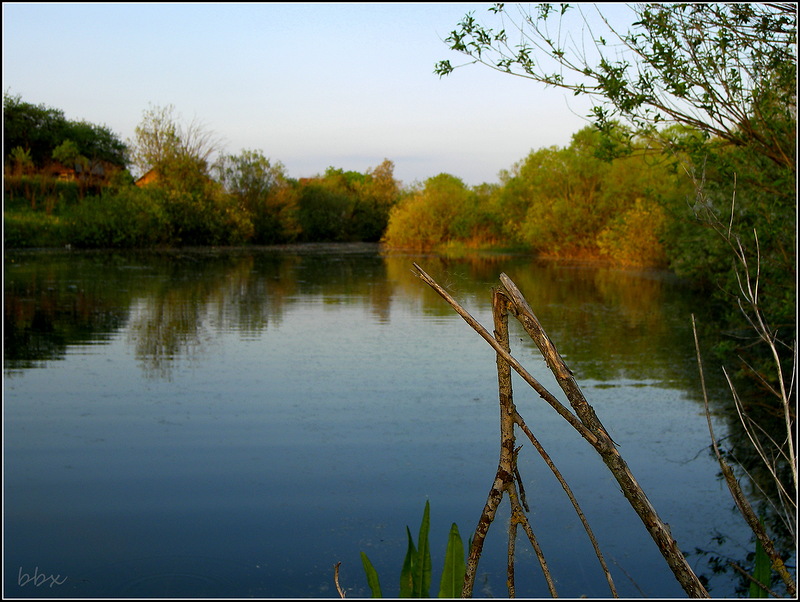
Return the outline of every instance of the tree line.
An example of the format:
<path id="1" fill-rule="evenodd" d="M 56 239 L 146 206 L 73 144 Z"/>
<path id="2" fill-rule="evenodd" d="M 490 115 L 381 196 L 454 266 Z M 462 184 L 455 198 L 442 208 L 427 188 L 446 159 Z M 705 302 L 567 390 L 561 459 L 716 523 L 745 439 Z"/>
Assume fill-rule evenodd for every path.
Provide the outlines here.
<path id="1" fill-rule="evenodd" d="M 509 248 L 557 259 L 604 260 L 618 265 L 666 267 L 706 291 L 723 316 L 719 350 L 737 354 L 754 390 L 778 399 L 787 442 L 765 441 L 766 448 L 776 450 L 775 481 L 796 511 L 796 453 L 791 449 L 796 397 L 796 160 L 797 74 L 796 3 L 653 3 L 633 6 L 635 21 L 629 30 L 616 31 L 608 21 L 590 22 L 580 6 L 541 4 L 511 8 L 501 3 L 490 6 L 485 22 L 468 13 L 444 41 L 449 49 L 473 64 L 595 99 L 590 125 L 574 134 L 569 145 L 535 150 L 500 175 L 498 182 L 469 186 L 453 174 L 440 174 L 405 187 L 395 180 L 391 160 L 362 173 L 332 168 L 311 179 L 291 179 L 281 164 L 252 149 L 228 156 L 210 130 L 197 122 L 183 123 L 172 107 L 149 107 L 128 145 L 105 127 L 67 120 L 60 111 L 4 95 L 4 231 L 5 246 L 151 247 L 161 245 L 213 245 L 326 241 L 381 241 L 389 247 L 455 253 L 467 250 Z M 458 70 L 448 58 L 433 68 L 441 78 Z M 151 182 L 138 187 L 127 170 L 133 166 Z M 56 162 L 72 172 L 55 177 L 45 172 Z M 579 44 L 575 32 L 586 32 Z"/>
<path id="2" fill-rule="evenodd" d="M 191 245 L 277 244 L 316 241 L 379 241 L 385 229 L 389 211 L 400 195 L 400 186 L 393 176 L 394 165 L 389 159 L 364 173 L 332 168 L 313 178 L 291 179 L 281 163 L 271 160 L 258 150 L 243 150 L 238 154 L 226 154 L 212 131 L 195 120 L 185 124 L 172 106 L 147 108 L 132 140 L 125 144 L 106 127 L 66 120 L 61 110 L 24 102 L 20 97 L 4 95 L 4 192 L 5 246 L 141 247 Z M 143 177 L 136 182 L 129 172 L 134 167 Z"/>
<path id="3" fill-rule="evenodd" d="M 183 122 L 173 106 L 147 108 L 132 140 L 124 143 L 108 127 L 67 120 L 61 111 L 4 94 L 4 234 L 6 247 L 64 246 L 132 248 L 185 245 L 282 244 L 300 242 L 381 241 L 390 248 L 457 253 L 483 249 L 514 249 L 545 258 L 600 261 L 623 266 L 668 268 L 725 300 L 724 290 L 736 285 L 736 273 L 730 269 L 730 239 L 718 234 L 722 224 L 746 239 L 755 229 L 759 234 L 762 274 L 775 292 L 762 302 L 777 324 L 794 324 L 795 224 L 794 164 L 763 153 L 763 139 L 776 141 L 772 156 L 792 155 L 793 117 L 768 97 L 759 114 L 771 131 L 752 143 L 748 137 L 731 142 L 688 123 L 647 130 L 607 119 L 576 131 L 567 147 L 539 148 L 499 175 L 499 182 L 469 186 L 456 176 L 443 173 L 405 187 L 393 177 L 394 164 L 388 159 L 363 173 L 331 167 L 313 178 L 291 179 L 282 164 L 253 149 L 227 155 L 213 131 L 197 121 Z M 70 178 L 57 177 L 46 171 L 55 164 L 70 166 Z M 128 169 L 134 168 L 144 176 L 137 184 Z"/>

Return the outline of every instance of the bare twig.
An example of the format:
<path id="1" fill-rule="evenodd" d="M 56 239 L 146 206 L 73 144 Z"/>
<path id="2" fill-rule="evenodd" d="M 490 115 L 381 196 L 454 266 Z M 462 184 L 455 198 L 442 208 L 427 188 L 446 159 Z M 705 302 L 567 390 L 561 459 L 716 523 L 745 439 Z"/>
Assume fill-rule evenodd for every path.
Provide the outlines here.
<path id="1" fill-rule="evenodd" d="M 476 320 L 448 293 L 415 263 L 414 264 L 418 276 L 451 305 L 454 309 L 480 336 L 485 339 L 506 362 L 552 407 L 592 445 L 596 444 L 596 436 L 588 430 L 578 418 L 534 378 L 509 352 L 505 350 L 485 328 Z"/>
<path id="2" fill-rule="evenodd" d="M 778 598 L 780 597 L 773 591 L 763 583 L 756 579 L 736 563 L 730 562 L 729 564 L 738 572 L 750 581 L 756 584 L 773 597 Z"/>
<path id="3" fill-rule="evenodd" d="M 605 575 L 613 597 L 617 599 L 618 595 L 614 582 L 598 543 L 590 526 L 571 489 L 547 453 L 525 423 L 521 416 L 517 413 L 515 416 L 515 422 L 527 436 L 561 485 L 574 508 L 591 542 Z"/>
<path id="4" fill-rule="evenodd" d="M 623 493 L 639 516 L 678 580 L 689 595 L 696 597 L 708 597 L 708 593 L 686 560 L 672 536 L 668 526 L 662 521 L 617 449 L 615 444 L 579 388 L 572 373 L 545 332 L 517 287 L 504 273 L 499 278 L 512 301 L 511 309 L 540 350 L 556 379 L 582 423 L 595 437 L 597 441 L 593 445 L 621 487 Z"/>
<path id="5" fill-rule="evenodd" d="M 787 592 L 792 596 L 796 596 L 796 586 L 782 559 L 775 549 L 774 545 L 743 492 L 731 468 L 725 461 L 720 452 L 714 432 L 710 414 L 708 399 L 701 356 L 694 315 L 692 315 L 692 324 L 700 376 L 701 387 L 704 400 L 705 412 L 713 448 L 727 485 L 737 507 L 750 528 L 761 543 L 772 564 L 772 568 L 780 575 L 786 586 Z"/>
<path id="6" fill-rule="evenodd" d="M 337 562 L 334 566 L 334 578 L 336 589 L 339 594 L 340 598 L 344 599 L 346 597 L 345 593 L 341 587 L 339 581 L 339 569 L 342 562 Z"/>
<path id="7" fill-rule="evenodd" d="M 518 415 L 513 402 L 513 393 L 511 383 L 511 368 L 505 357 L 510 349 L 508 330 L 508 298 L 499 291 L 495 291 L 493 298 L 494 339 L 499 350 L 503 350 L 505 354 L 497 353 L 497 365 L 500 412 L 501 447 L 497 471 L 488 498 L 474 534 L 466 566 L 465 578 L 462 590 L 462 597 L 471 597 L 474 586 L 474 580 L 484 541 L 504 494 L 508 493 L 511 505 L 511 519 L 508 530 L 507 557 L 507 589 L 511 598 L 515 597 L 515 549 L 517 525 L 521 524 L 527 535 L 535 552 L 552 597 L 557 597 L 556 589 L 545 558 L 526 516 L 525 511 L 520 503 L 516 485 L 517 481 L 522 491 L 521 479 L 516 463 L 516 459 L 519 448 L 515 447 L 514 426 Z"/>

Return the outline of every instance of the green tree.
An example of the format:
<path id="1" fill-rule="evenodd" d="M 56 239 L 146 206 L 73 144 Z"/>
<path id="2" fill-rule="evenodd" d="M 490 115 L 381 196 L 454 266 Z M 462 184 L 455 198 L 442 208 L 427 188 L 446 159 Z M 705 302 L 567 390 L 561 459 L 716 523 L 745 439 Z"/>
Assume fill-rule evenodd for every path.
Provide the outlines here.
<path id="1" fill-rule="evenodd" d="M 213 156 L 222 149 L 221 140 L 209 129 L 196 119 L 186 123 L 182 122 L 173 105 L 168 105 L 164 107 L 152 106 L 144 112 L 142 121 L 135 129 L 135 137 L 132 143 L 132 161 L 142 174 L 152 169 L 157 171 L 159 180 L 163 185 L 174 189 L 187 190 L 201 190 L 209 177 Z"/>
<path id="2" fill-rule="evenodd" d="M 298 219 L 301 229 L 300 240 L 307 242 L 340 242 L 352 240 L 350 230 L 352 213 L 355 206 L 355 194 L 349 187 L 346 176 L 338 170 L 329 167 L 324 177 L 319 177 L 299 182 L 297 186 L 298 196 Z"/>
<path id="3" fill-rule="evenodd" d="M 374 242 L 380 240 L 387 226 L 390 210 L 400 196 L 400 186 L 393 176 L 394 164 L 387 159 L 378 166 L 363 173 L 330 167 L 321 176 L 301 181 L 296 185 L 299 201 L 299 221 L 302 232 L 301 239 L 305 241 L 367 241 Z"/>
<path id="4" fill-rule="evenodd" d="M 355 211 L 355 217 L 354 232 L 359 240 L 372 242 L 379 241 L 383 235 L 388 224 L 390 210 L 397 203 L 400 196 L 400 184 L 394 177 L 394 163 L 387 158 L 382 163 L 366 172 L 365 177 L 361 183 L 357 185 L 358 202 Z"/>
<path id="5" fill-rule="evenodd" d="M 250 215 L 255 230 L 252 242 L 263 244 L 281 243 L 293 240 L 299 232 L 296 196 L 289 188 L 284 166 L 279 162 L 273 163 L 259 151 L 244 150 L 238 155 L 222 155 L 213 167 L 218 179 L 223 186 L 226 192 L 235 198 L 241 210 Z"/>
<path id="6" fill-rule="evenodd" d="M 86 121 L 68 121 L 64 134 L 66 138 L 75 142 L 81 154 L 86 157 L 91 165 L 96 166 L 102 162 L 121 168 L 126 168 L 128 164 L 128 149 L 122 140 L 111 130 L 106 126 L 90 123 Z"/>
<path id="7" fill-rule="evenodd" d="M 680 274 L 693 276 L 698 283 L 706 283 L 723 304 L 739 294 L 737 272 L 731 268 L 731 249 L 739 245 L 752 264 L 758 254 L 761 269 L 770 275 L 772 305 L 764 307 L 766 319 L 789 334 L 794 332 L 796 265 L 796 4 L 786 3 L 698 3 L 652 3 L 633 6 L 629 30 L 615 30 L 602 18 L 592 23 L 578 6 L 541 4 L 532 9 L 495 4 L 488 10 L 498 26 L 483 25 L 469 12 L 445 41 L 449 48 L 493 69 L 596 99 L 592 116 L 598 130 L 604 134 L 606 149 L 616 155 L 630 153 L 639 140 L 650 140 L 657 152 L 670 151 L 680 170 L 693 180 L 696 200 L 680 215 L 671 216 L 680 227 L 670 227 L 669 264 Z M 441 77 L 455 71 L 449 59 L 437 63 L 435 70 Z M 617 120 L 632 126 L 629 136 L 613 136 Z M 585 30 L 590 39 L 579 41 L 572 37 L 574 31 Z M 771 244 L 756 246 L 753 232 Z M 701 247 L 709 245 L 721 252 L 706 253 Z"/>
<path id="8" fill-rule="evenodd" d="M 4 162 L 8 163 L 11 150 L 17 147 L 25 149 L 29 152 L 32 163 L 36 168 L 42 168 L 51 160 L 53 151 L 67 140 L 71 140 L 76 147 L 79 154 L 87 158 L 92 166 L 96 166 L 101 161 L 122 169 L 126 167 L 128 162 L 126 145 L 108 127 L 96 125 L 85 121 L 73 121 L 66 119 L 62 110 L 25 102 L 19 97 L 5 92 L 3 106 L 4 146 Z"/>
<path id="9" fill-rule="evenodd" d="M 171 240 L 173 244 L 198 245 L 240 244 L 251 239 L 254 232 L 251 216 L 244 210 L 237 199 L 224 191 L 223 185 L 211 178 L 212 159 L 222 148 L 221 142 L 212 131 L 196 120 L 183 124 L 172 105 L 164 107 L 152 107 L 144 112 L 142 122 L 136 127 L 132 156 L 135 165 L 143 172 L 155 170 L 156 178 L 151 192 L 163 206 L 171 227 Z"/>
<path id="10" fill-rule="evenodd" d="M 88 158 L 82 155 L 76 144 L 71 139 L 67 139 L 54 149 L 52 156 L 55 160 L 70 168 L 75 170 L 77 176 L 80 183 L 81 198 L 83 198 L 87 186 L 90 182 L 92 167 Z"/>
<path id="11" fill-rule="evenodd" d="M 600 30 L 587 20 L 581 9 L 566 5 L 538 4 L 532 13 L 520 5 L 512 13 L 500 2 L 488 10 L 500 21 L 500 28 L 485 26 L 468 13 L 445 41 L 450 48 L 496 70 L 534 80 L 543 84 L 591 96 L 599 101 L 593 113 L 601 130 L 618 118 L 630 122 L 637 131 L 656 132 L 661 123 L 676 123 L 693 127 L 706 134 L 736 145 L 751 145 L 777 163 L 794 168 L 795 146 L 782 130 L 795 119 L 796 95 L 796 6 L 792 3 L 683 3 L 643 4 L 632 7 L 632 29 L 618 32 L 600 15 Z M 436 64 L 435 72 L 445 76 L 455 69 L 447 59 Z M 591 39 L 582 44 L 573 39 L 574 30 L 590 31 Z M 583 51 L 586 47 L 597 50 L 592 55 Z"/>
<path id="12" fill-rule="evenodd" d="M 3 102 L 3 118 L 4 162 L 8 162 L 8 154 L 13 148 L 20 147 L 30 152 L 30 157 L 35 167 L 40 168 L 50 160 L 54 148 L 63 141 L 67 122 L 63 111 L 43 105 L 35 105 L 23 101 L 19 95 L 15 96 L 5 92 Z"/>
<path id="13" fill-rule="evenodd" d="M 9 162 L 10 174 L 19 176 L 29 173 L 33 168 L 33 162 L 30 151 L 31 150 L 19 146 L 12 148 L 9 154 Z"/>
<path id="14" fill-rule="evenodd" d="M 469 204 L 469 200 L 472 193 L 463 181 L 453 175 L 442 173 L 425 181 L 424 185 L 411 193 L 391 210 L 388 227 L 383 241 L 391 247 L 430 250 L 456 239 L 459 233 L 464 234 L 463 225 L 459 223 L 459 219 Z"/>

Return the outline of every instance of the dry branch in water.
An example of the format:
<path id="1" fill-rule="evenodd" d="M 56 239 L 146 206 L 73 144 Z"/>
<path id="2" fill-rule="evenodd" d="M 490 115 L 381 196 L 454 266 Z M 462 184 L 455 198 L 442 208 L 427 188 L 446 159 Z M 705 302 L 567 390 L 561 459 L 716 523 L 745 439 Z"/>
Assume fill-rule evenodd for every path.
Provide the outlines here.
<path id="1" fill-rule="evenodd" d="M 334 566 L 334 580 L 336 588 L 340 598 L 344 599 L 346 597 L 345 593 L 341 587 L 339 581 L 339 569 L 342 562 L 337 562 Z"/>
<path id="2" fill-rule="evenodd" d="M 517 423 L 525 433 L 529 433 L 513 404 L 510 387 L 510 367 L 514 370 L 597 451 L 619 484 L 625 496 L 644 524 L 683 589 L 692 597 L 709 597 L 708 593 L 686 560 L 666 525 L 660 518 L 617 449 L 615 444 L 581 391 L 571 371 L 563 360 L 516 285 L 503 273 L 500 277 L 502 288 L 496 292 L 493 301 L 496 335 L 492 335 L 418 265 L 413 263 L 417 275 L 440 295 L 497 352 L 498 374 L 500 385 L 501 425 L 501 453 L 500 464 L 486 504 L 474 536 L 467 564 L 467 573 L 462 594 L 466 597 L 471 596 L 477 564 L 485 537 L 504 493 L 508 493 L 512 504 L 512 530 L 517 522 L 523 525 L 536 552 L 552 595 L 556 595 L 544 561 L 519 501 L 514 483 L 515 459 L 513 427 Z M 536 344 L 572 407 L 572 411 L 563 405 L 546 389 L 511 355 L 504 323 L 508 312 L 513 314 Z M 513 596 L 513 559 L 509 558 L 509 593 Z M 601 555 L 598 554 L 614 594 L 613 583 Z M 509 544 L 509 552 L 513 553 L 513 546 Z M 596 544 L 589 529 L 591 541 Z M 579 516 L 583 515 L 576 505 Z"/>
<path id="3" fill-rule="evenodd" d="M 778 573 L 783 581 L 790 596 L 796 596 L 796 586 L 783 561 L 774 546 L 764 527 L 743 492 L 731 468 L 724 459 L 719 449 L 712 425 L 704 373 L 700 351 L 694 315 L 692 315 L 692 324 L 706 417 L 712 443 L 712 447 L 729 490 L 739 511 L 755 535 L 761 543 L 765 552 L 770 559 L 772 569 Z M 744 573 L 749 580 L 757 582 L 766 592 L 769 588 L 758 582 L 750 575 Z M 744 571 L 733 563 L 734 568 L 740 572 Z M 736 391 L 731 385 L 732 391 Z"/>

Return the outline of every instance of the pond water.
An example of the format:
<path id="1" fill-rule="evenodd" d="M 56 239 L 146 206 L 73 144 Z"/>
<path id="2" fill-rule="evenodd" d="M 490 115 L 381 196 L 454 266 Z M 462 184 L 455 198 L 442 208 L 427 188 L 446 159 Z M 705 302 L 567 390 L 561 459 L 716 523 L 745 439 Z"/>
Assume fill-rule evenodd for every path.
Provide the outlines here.
<path id="1" fill-rule="evenodd" d="M 370 595 L 359 554 L 365 551 L 380 575 L 385 596 L 396 596 L 409 527 L 415 539 L 426 500 L 431 504 L 432 593 L 436 594 L 448 530 L 455 521 L 465 542 L 477 524 L 497 467 L 499 438 L 495 353 L 446 303 L 411 272 L 416 261 L 491 331 L 491 289 L 505 271 L 523 292 L 652 502 L 698 573 L 709 577 L 712 596 L 733 595 L 735 583 L 730 575 L 714 576 L 698 549 L 741 559 L 750 549 L 749 533 L 716 475 L 698 381 L 689 316 L 704 305 L 664 273 L 536 264 L 529 257 L 503 256 L 461 259 L 383 253 L 374 245 L 309 246 L 284 249 L 179 251 L 156 253 L 73 252 L 6 253 L 4 288 L 4 595 L 16 597 L 336 597 L 334 565 L 341 561 L 340 582 L 350 598 Z M 622 597 L 684 597 L 650 537 L 595 452 L 516 376 L 514 398 L 519 410 L 572 487 L 606 557 Z M 609 589 L 589 542 L 561 488 L 528 442 L 518 435 L 520 470 L 531 509 L 531 521 L 562 597 L 608 597 Z M 506 499 L 491 529 L 478 572 L 475 597 L 505 597 L 505 533 L 509 513 Z M 517 596 L 549 597 L 545 582 L 527 540 L 518 540 Z M 512 319 L 512 353 L 560 399 L 564 398 L 532 343 Z M 714 411 L 715 432 L 724 436 L 729 419 Z"/>

